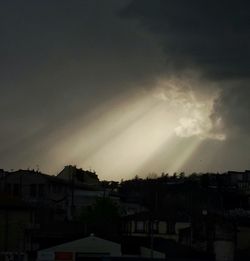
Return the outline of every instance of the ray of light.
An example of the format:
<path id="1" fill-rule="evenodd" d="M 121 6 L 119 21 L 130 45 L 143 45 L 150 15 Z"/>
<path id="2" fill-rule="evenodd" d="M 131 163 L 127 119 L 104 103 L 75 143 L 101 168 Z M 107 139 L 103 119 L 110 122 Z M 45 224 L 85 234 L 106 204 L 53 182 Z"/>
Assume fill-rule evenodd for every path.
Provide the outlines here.
<path id="1" fill-rule="evenodd" d="M 166 131 L 163 125 L 163 116 L 164 110 L 158 108 L 162 107 L 162 102 L 151 97 L 147 96 L 139 99 L 136 96 L 136 100 L 128 103 L 120 104 L 115 110 L 109 109 L 108 113 L 104 111 L 102 116 L 97 119 L 93 119 L 88 125 L 84 124 L 80 129 L 64 142 L 58 145 L 52 153 L 58 155 L 58 160 L 59 162 L 62 150 L 68 160 L 65 164 L 79 163 L 82 166 L 97 166 L 98 169 L 106 169 L 108 164 L 110 169 L 115 163 L 115 155 L 113 155 L 113 160 L 111 156 L 114 152 L 124 158 L 128 158 L 125 154 L 130 155 L 129 149 L 137 151 L 142 148 L 143 144 L 146 149 L 147 142 L 143 142 L 146 140 L 148 141 L 153 140 L 149 143 L 151 144 L 156 141 L 157 133 Z M 137 147 L 135 144 L 134 137 L 137 141 Z M 129 150 L 125 153 L 126 148 Z M 138 143 L 140 139 L 140 145 Z"/>
<path id="2" fill-rule="evenodd" d="M 159 93 L 163 95 L 152 95 L 152 93 L 144 92 L 121 99 L 96 109 L 89 115 L 88 120 L 83 120 L 81 124 L 77 123 L 77 127 L 72 125 L 70 137 L 62 141 L 53 149 L 52 153 L 58 164 L 62 164 L 62 157 L 64 160 L 64 164 L 76 164 L 84 168 L 94 168 L 101 176 L 107 179 L 116 179 L 131 177 L 143 170 L 147 173 L 152 170 L 159 169 L 160 166 L 169 172 L 175 172 L 182 169 L 198 147 L 202 140 L 198 137 L 186 137 L 189 135 L 196 135 L 203 131 L 207 131 L 208 118 L 210 106 L 206 106 L 192 98 L 188 93 L 179 95 L 178 91 L 172 90 L 170 98 L 166 96 L 168 93 Z M 177 137 L 180 132 L 176 132 L 180 125 L 180 120 L 184 117 L 192 120 L 191 124 L 181 126 L 181 130 L 184 135 Z M 165 155 L 161 155 L 162 163 L 156 158 L 162 150 Z M 199 132 L 195 131 L 197 126 L 199 127 Z"/>
<path id="3" fill-rule="evenodd" d="M 141 166 L 140 171 L 136 174 L 142 174 L 146 175 L 150 173 L 163 173 L 161 172 L 172 174 L 175 172 L 183 171 L 183 167 L 188 160 L 193 154 L 199 146 L 197 143 L 197 138 L 191 138 L 187 139 L 179 138 L 173 133 L 166 142 L 161 144 L 161 145 L 155 153 L 151 155 L 150 159 Z"/>
<path id="4" fill-rule="evenodd" d="M 174 160 L 170 168 L 170 172 L 177 172 L 184 171 L 183 168 L 183 167 L 187 161 L 188 161 L 198 148 L 202 141 L 202 139 L 196 137 L 189 140 L 188 143 L 179 147 L 179 154 L 175 161 Z M 197 163 L 198 162 L 193 163 L 196 165 Z"/>
<path id="5" fill-rule="evenodd" d="M 133 173 L 159 148 L 170 136 L 172 128 L 169 128 L 167 121 L 164 122 L 163 111 L 161 111 L 161 105 L 158 105 L 131 125 L 124 130 L 107 144 L 98 150 L 98 151 L 93 157 L 88 159 L 89 162 L 99 162 L 101 168 L 109 168 L 111 173 L 120 173 L 122 172 Z"/>

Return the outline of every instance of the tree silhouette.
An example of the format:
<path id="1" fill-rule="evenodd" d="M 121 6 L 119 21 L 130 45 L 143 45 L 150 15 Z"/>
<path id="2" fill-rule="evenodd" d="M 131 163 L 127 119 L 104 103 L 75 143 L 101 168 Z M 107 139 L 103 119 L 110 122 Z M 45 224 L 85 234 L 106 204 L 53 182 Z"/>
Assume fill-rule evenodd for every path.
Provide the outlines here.
<path id="1" fill-rule="evenodd" d="M 88 233 L 93 233 L 99 236 L 101 236 L 107 238 L 111 238 L 117 236 L 119 231 L 120 217 L 118 208 L 112 200 L 108 198 L 98 198 L 92 208 L 86 208 L 82 211 L 81 220 L 87 225 L 87 229 Z"/>

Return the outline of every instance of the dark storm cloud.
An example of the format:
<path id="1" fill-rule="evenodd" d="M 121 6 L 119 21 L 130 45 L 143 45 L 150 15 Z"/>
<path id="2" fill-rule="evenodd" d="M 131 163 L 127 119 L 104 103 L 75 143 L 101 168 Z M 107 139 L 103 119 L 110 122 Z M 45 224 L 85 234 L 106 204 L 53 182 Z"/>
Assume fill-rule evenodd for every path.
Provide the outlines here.
<path id="1" fill-rule="evenodd" d="M 182 71 L 193 70 L 199 71 L 207 82 L 215 82 L 221 90 L 221 95 L 216 101 L 214 105 L 214 112 L 212 116 L 217 119 L 221 117 L 228 133 L 238 128 L 239 129 L 249 131 L 250 127 L 248 119 L 250 113 L 249 100 L 250 96 L 249 89 L 250 65 L 249 61 L 250 57 L 250 2 L 242 0 L 240 1 L 222 1 L 212 0 L 208 1 L 190 0 L 191 1 L 179 0 L 174 1 L 166 0 L 158 0 L 154 1 L 140 0 L 135 0 L 122 11 L 122 16 L 129 18 L 137 19 L 151 32 L 158 38 L 161 39 L 162 47 L 165 52 L 165 58 L 167 70 L 178 74 Z M 205 88 L 201 83 L 200 89 Z"/>
<path id="2" fill-rule="evenodd" d="M 157 0 L 153 2 L 145 0 L 134 0 L 127 8 L 123 10 L 122 15 L 129 17 L 138 17 L 147 28 L 162 39 L 164 48 L 166 53 L 166 60 L 169 65 L 176 69 L 188 69 L 185 67 L 192 66 L 201 67 L 204 73 L 213 78 L 249 77 L 250 69 L 249 61 L 250 31 L 250 5 L 249 1 L 222 1 L 212 0 L 208 1 L 190 0 L 191 1 L 179 0 L 174 1 L 168 0 Z"/>
<path id="3" fill-rule="evenodd" d="M 106 80 L 111 84 L 122 77 L 132 80 L 143 77 L 148 63 L 147 58 L 142 62 L 144 49 L 151 49 L 150 43 L 146 42 L 142 47 L 141 40 L 128 25 L 117 22 L 114 14 L 116 10 L 112 5 L 112 0 L 107 5 L 101 1 L 73 1 L 69 5 L 68 1 L 23 1 L 14 1 L 5 3 L 1 9 L 1 45 L 2 59 L 1 66 L 3 78 L 9 86 L 15 87 L 15 82 L 20 81 L 20 88 L 35 89 L 51 89 L 51 87 L 61 89 L 61 86 L 70 89 L 73 83 L 78 90 L 83 83 L 98 79 L 105 84 Z M 135 58 L 128 69 L 128 64 L 134 54 Z M 114 70 L 112 77 L 107 73 L 110 68 Z M 44 82 L 49 78 L 50 84 Z M 84 89 L 91 88 L 85 84 Z M 145 61 L 145 67 L 140 66 Z M 133 68 L 138 68 L 135 73 Z"/>
<path id="4" fill-rule="evenodd" d="M 40 1 L 15 1 L 1 1 L 0 6 L 0 86 L 1 94 L 0 99 L 1 141 L 0 156 L 1 162 L 21 162 L 46 154 L 57 141 L 71 136 L 75 122 L 86 121 L 90 112 L 96 109 L 99 105 L 111 100 L 115 97 L 131 91 L 139 85 L 148 86 L 153 77 L 163 70 L 161 63 L 161 51 L 153 41 L 142 34 L 135 24 L 124 20 L 119 17 L 119 10 L 126 5 L 129 1 L 103 1 L 99 0 L 83 1 L 78 0 L 70 1 L 63 0 L 57 1 L 44 0 Z"/>
<path id="5" fill-rule="evenodd" d="M 241 82 L 228 84 L 227 88 L 224 89 L 219 98 L 215 101 L 214 108 L 214 112 L 212 117 L 218 118 L 218 114 L 223 120 L 225 125 L 230 128 L 230 132 L 240 136 L 244 139 L 246 138 L 245 136 L 249 135 L 250 127 L 249 117 L 250 115 L 250 104 L 249 100 L 250 96 L 250 86 L 249 82 Z"/>

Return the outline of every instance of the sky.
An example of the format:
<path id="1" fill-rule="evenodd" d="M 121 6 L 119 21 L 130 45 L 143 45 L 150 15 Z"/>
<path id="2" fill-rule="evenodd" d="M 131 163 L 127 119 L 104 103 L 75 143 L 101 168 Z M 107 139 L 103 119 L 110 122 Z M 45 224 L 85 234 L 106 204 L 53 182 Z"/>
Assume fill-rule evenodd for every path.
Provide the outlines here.
<path id="1" fill-rule="evenodd" d="M 65 165 L 71 164 L 84 169 L 96 171 L 100 179 L 118 180 L 132 178 L 136 175 L 144 177 L 152 173 L 195 172 L 220 172 L 250 169 L 250 85 L 250 15 L 250 1 L 212 0 L 206 1 L 190 0 L 38 0 L 1 0 L 0 5 L 0 142 L 0 168 L 9 169 L 38 169 L 46 174 L 57 175 Z"/>

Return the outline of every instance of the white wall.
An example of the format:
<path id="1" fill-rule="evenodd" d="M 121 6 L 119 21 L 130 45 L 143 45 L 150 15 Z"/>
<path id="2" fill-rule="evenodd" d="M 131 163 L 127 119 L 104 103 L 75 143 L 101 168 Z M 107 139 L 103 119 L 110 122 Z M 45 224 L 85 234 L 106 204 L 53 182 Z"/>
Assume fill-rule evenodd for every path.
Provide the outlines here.
<path id="1" fill-rule="evenodd" d="M 215 241 L 214 244 L 215 260 L 218 261 L 233 261 L 234 259 L 234 243 L 231 241 L 225 241 L 221 240 L 219 241 Z"/>
<path id="2" fill-rule="evenodd" d="M 81 253 L 92 253 L 97 255 L 97 257 L 99 252 L 100 256 L 103 253 L 109 253 L 109 256 L 121 256 L 121 245 L 114 242 L 102 239 L 94 236 L 90 236 L 85 238 L 73 241 L 63 244 L 59 245 L 46 249 L 38 251 L 38 257 L 45 255 L 46 257 L 46 253 L 64 252 Z M 38 259 L 38 261 L 44 261 L 39 259 Z"/>

